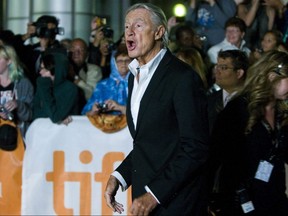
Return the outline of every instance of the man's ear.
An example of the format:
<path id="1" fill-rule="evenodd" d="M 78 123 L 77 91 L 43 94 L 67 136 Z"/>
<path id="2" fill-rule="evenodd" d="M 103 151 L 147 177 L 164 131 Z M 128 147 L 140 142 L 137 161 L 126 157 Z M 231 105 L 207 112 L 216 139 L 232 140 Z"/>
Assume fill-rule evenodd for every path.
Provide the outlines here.
<path id="1" fill-rule="evenodd" d="M 238 69 L 237 72 L 237 78 L 240 79 L 244 76 L 244 70 L 242 69 Z"/>
<path id="2" fill-rule="evenodd" d="M 163 34 L 164 36 L 165 30 L 165 29 L 163 25 L 159 25 L 161 26 L 158 26 L 156 31 L 155 32 L 155 40 L 160 40 L 158 39 L 162 38 Z"/>

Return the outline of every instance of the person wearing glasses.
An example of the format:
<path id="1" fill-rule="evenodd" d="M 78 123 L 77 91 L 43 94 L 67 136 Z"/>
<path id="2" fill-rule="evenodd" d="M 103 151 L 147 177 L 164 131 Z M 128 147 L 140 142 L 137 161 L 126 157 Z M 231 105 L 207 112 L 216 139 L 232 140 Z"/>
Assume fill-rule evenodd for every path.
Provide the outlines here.
<path id="1" fill-rule="evenodd" d="M 114 114 L 126 114 L 126 102 L 128 94 L 128 82 L 129 70 L 128 65 L 131 61 L 131 59 L 128 55 L 128 52 L 125 44 L 119 46 L 113 58 L 114 58 L 111 65 L 111 72 L 109 77 L 102 80 L 98 82 L 90 98 L 82 110 L 81 115 L 94 115 L 99 113 L 103 111 L 108 112 Z"/>
<path id="2" fill-rule="evenodd" d="M 237 17 L 230 17 L 225 24 L 225 37 L 223 41 L 209 48 L 208 52 L 208 56 L 212 64 L 216 64 L 217 60 L 218 52 L 221 50 L 228 50 L 235 49 L 244 51 L 249 57 L 251 50 L 244 44 L 246 43 L 244 39 L 243 39 L 245 35 L 246 30 L 246 26 L 245 22 L 241 19 Z"/>
<path id="3" fill-rule="evenodd" d="M 219 114 L 215 123 L 211 136 L 211 147 L 210 170 L 211 174 L 215 173 L 214 177 L 219 180 L 217 184 L 218 193 L 222 195 L 222 202 L 218 210 L 219 215 L 228 216 L 252 215 L 255 216 L 286 216 L 288 211 L 288 201 L 286 192 L 285 169 L 285 165 L 288 161 L 288 54 L 285 52 L 274 50 L 267 53 L 254 64 L 249 67 L 246 79 L 242 89 L 236 95 Z M 221 168 L 217 175 L 220 166 Z"/>
<path id="4" fill-rule="evenodd" d="M 97 65 L 93 64 L 87 62 L 88 52 L 88 47 L 86 43 L 82 38 L 76 38 L 72 40 L 71 44 L 70 53 L 69 51 L 70 62 L 72 66 L 72 70 L 69 71 L 69 80 L 74 82 L 78 86 L 79 90 L 79 107 L 80 113 L 83 108 L 92 95 L 94 89 L 95 89 L 96 85 L 102 78 L 102 72 L 101 68 Z"/>
<path id="5" fill-rule="evenodd" d="M 238 50 L 227 50 L 225 51 L 220 51 L 218 55 L 217 63 L 214 68 L 215 78 L 215 84 L 219 86 L 220 90 L 208 93 L 208 105 L 209 127 L 211 132 L 214 122 L 217 117 L 218 113 L 226 106 L 228 102 L 237 92 L 243 85 L 246 77 L 246 73 L 249 65 L 249 59 L 246 54 L 242 51 Z"/>

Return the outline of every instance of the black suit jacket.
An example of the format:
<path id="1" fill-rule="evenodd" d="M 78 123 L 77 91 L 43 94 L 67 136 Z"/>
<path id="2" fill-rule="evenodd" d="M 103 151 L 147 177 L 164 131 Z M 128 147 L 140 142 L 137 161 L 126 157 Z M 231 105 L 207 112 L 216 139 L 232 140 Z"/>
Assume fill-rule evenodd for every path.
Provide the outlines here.
<path id="1" fill-rule="evenodd" d="M 142 195 L 146 192 L 144 188 L 146 184 L 161 203 L 155 210 L 154 213 L 160 215 L 165 215 L 169 214 L 174 215 L 187 215 L 192 213 L 192 215 L 198 215 L 200 198 L 202 170 L 204 164 L 207 158 L 208 150 L 208 132 L 207 101 L 201 80 L 196 72 L 189 66 L 179 60 L 168 50 L 158 66 L 146 90 L 140 103 L 136 131 L 131 114 L 131 96 L 134 79 L 132 74 L 129 80 L 129 91 L 127 107 L 127 118 L 129 129 L 134 140 L 133 149 L 116 170 L 122 175 L 129 186 L 132 185 L 132 195 L 133 199 Z"/>
<path id="2" fill-rule="evenodd" d="M 219 114 L 215 123 L 211 136 L 211 151 L 209 163 L 210 167 L 210 176 L 209 180 L 213 180 L 220 165 L 221 169 L 218 178 L 218 189 L 223 195 L 222 215 L 229 216 L 245 215 L 262 216 L 268 216 L 275 215 L 279 216 L 287 215 L 288 209 L 288 200 L 285 192 L 286 188 L 285 183 L 285 172 L 284 163 L 288 161 L 288 126 L 283 126 L 277 130 L 278 145 L 276 152 L 270 133 L 263 124 L 261 119 L 256 122 L 249 134 L 245 134 L 245 131 L 249 117 L 248 105 L 248 101 L 245 96 L 237 96 L 231 100 Z M 264 182 L 254 178 L 256 173 L 260 160 L 269 160 L 273 151 L 275 158 L 272 162 L 274 167 L 269 182 Z M 247 189 L 250 199 L 253 203 L 255 210 L 248 214 L 244 214 L 238 202 L 237 206 L 235 191 L 244 187 Z M 215 182 L 209 182 L 211 186 Z M 279 122 L 281 118 L 275 119 Z"/>
<path id="3" fill-rule="evenodd" d="M 220 89 L 220 90 L 212 92 L 211 94 L 208 94 L 208 112 L 209 126 L 209 130 L 211 134 L 213 127 L 213 126 L 217 118 L 217 117 L 221 110 L 222 111 L 224 107 L 223 100 L 223 89 Z"/>

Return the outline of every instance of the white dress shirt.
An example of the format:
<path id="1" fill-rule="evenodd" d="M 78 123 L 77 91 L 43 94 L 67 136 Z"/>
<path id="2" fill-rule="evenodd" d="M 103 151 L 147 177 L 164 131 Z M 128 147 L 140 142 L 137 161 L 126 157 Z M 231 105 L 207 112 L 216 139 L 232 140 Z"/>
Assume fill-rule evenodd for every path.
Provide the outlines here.
<path id="1" fill-rule="evenodd" d="M 141 100 L 153 75 L 160 62 L 165 54 L 167 50 L 165 49 L 161 49 L 159 53 L 151 60 L 146 64 L 140 67 L 139 67 L 139 63 L 135 58 L 128 66 L 131 72 L 135 77 L 134 81 L 134 85 L 131 97 L 131 112 L 135 128 L 136 130 L 137 120 L 138 114 Z M 140 68 L 139 84 L 136 78 L 137 72 L 138 74 L 137 68 Z"/>
<path id="2" fill-rule="evenodd" d="M 159 52 L 155 57 L 146 64 L 139 67 L 139 63 L 135 58 L 128 66 L 131 72 L 134 76 L 134 84 L 131 97 L 131 112 L 135 129 L 136 129 L 138 114 L 141 100 L 153 75 L 155 72 L 160 62 L 164 56 L 167 50 L 168 49 L 163 48 Z M 122 191 L 126 190 L 127 188 L 127 184 L 126 182 L 119 172 L 115 171 L 111 174 L 118 179 L 122 186 Z M 148 186 L 144 186 L 146 191 L 151 193 L 158 203 L 160 203 L 159 201 L 152 192 L 149 188 Z M 139 84 L 136 78 L 137 72 L 138 74 L 137 68 L 140 68 Z"/>
<path id="3" fill-rule="evenodd" d="M 222 97 L 223 101 L 223 106 L 224 108 L 231 99 L 237 92 L 238 91 L 233 92 L 229 94 L 228 92 L 223 89 L 223 99 Z"/>

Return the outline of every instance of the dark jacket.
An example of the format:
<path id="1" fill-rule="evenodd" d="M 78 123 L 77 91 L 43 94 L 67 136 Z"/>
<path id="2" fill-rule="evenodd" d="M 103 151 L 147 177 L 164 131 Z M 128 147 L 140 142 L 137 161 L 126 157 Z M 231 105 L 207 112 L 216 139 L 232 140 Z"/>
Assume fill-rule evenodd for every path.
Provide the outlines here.
<path id="1" fill-rule="evenodd" d="M 224 215 L 244 215 L 240 206 L 236 201 L 240 199 L 236 195 L 235 191 L 244 188 L 249 191 L 249 196 L 255 207 L 255 211 L 245 215 L 270 216 L 274 215 L 281 216 L 287 215 L 288 209 L 288 201 L 285 192 L 285 170 L 284 165 L 288 160 L 288 126 L 282 127 L 279 131 L 278 138 L 281 140 L 276 158 L 273 162 L 274 166 L 270 179 L 268 183 L 262 181 L 254 178 L 256 172 L 259 164 L 260 160 L 268 160 L 271 151 L 273 147 L 271 135 L 261 121 L 254 125 L 251 133 L 245 136 L 245 130 L 249 116 L 247 108 L 248 104 L 245 97 L 237 97 L 229 102 L 222 112 L 220 112 L 214 126 L 211 137 L 211 148 L 210 169 L 211 173 L 215 173 L 219 166 L 222 165 L 219 181 L 219 190 L 224 196 Z"/>
<path id="2" fill-rule="evenodd" d="M 212 92 L 210 95 L 209 93 L 207 97 L 208 99 L 208 112 L 209 126 L 209 130 L 211 134 L 211 132 L 214 124 L 217 118 L 217 116 L 221 110 L 223 110 L 224 107 L 223 102 L 223 89 L 220 89 L 220 90 Z"/>
<path id="3" fill-rule="evenodd" d="M 17 98 L 16 97 L 17 103 L 17 109 L 18 127 L 19 127 L 23 137 L 24 137 L 29 126 L 32 120 L 32 104 L 34 95 L 34 91 L 33 86 L 31 83 L 28 78 L 24 77 L 17 81 L 15 81 L 15 85 L 14 87 L 16 92 Z"/>
<path id="4" fill-rule="evenodd" d="M 128 92 L 127 120 L 130 132 L 134 140 L 133 145 L 133 149 L 117 170 L 124 178 L 128 185 L 132 185 L 132 195 L 133 199 L 138 197 L 146 193 L 144 188 L 146 184 L 161 203 L 152 213 L 159 215 L 198 215 L 201 204 L 200 194 L 202 182 L 202 170 L 208 154 L 208 147 L 207 142 L 208 132 L 207 109 L 207 101 L 201 79 L 195 71 L 172 55 L 170 51 L 167 51 L 157 68 L 144 94 L 140 104 L 136 130 L 134 126 L 131 114 L 131 95 L 133 87 L 134 76 L 131 75 L 128 82 L 129 94 Z"/>
<path id="5" fill-rule="evenodd" d="M 54 123 L 58 123 L 62 121 L 70 115 L 76 115 L 78 112 L 78 90 L 77 86 L 73 83 L 67 80 L 67 76 L 69 65 L 68 59 L 64 54 L 54 53 L 55 69 L 55 78 L 54 83 L 50 78 L 44 77 L 37 77 L 37 86 L 35 95 L 34 100 L 33 119 L 40 118 L 45 118 L 49 117 Z"/>

